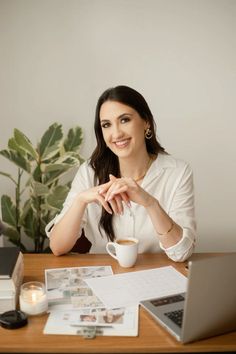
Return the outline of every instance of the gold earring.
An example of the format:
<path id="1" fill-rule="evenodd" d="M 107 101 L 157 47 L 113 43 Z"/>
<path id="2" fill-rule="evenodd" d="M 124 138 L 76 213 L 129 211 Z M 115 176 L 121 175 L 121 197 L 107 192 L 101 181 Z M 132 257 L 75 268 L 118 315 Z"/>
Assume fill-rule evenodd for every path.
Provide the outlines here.
<path id="1" fill-rule="evenodd" d="M 145 138 L 149 140 L 150 139 L 153 137 L 153 134 L 151 129 L 149 128 L 148 127 L 145 131 Z"/>

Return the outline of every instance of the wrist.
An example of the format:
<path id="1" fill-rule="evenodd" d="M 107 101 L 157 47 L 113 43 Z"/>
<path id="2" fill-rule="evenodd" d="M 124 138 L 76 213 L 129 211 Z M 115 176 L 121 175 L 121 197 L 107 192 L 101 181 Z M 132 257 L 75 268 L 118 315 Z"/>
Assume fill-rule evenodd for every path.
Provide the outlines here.
<path id="1" fill-rule="evenodd" d="M 79 193 L 75 199 L 75 203 L 81 207 L 86 208 L 88 203 L 85 198 L 83 194 L 84 193 Z"/>
<path id="2" fill-rule="evenodd" d="M 148 212 L 154 209 L 157 209 L 155 208 L 160 206 L 159 203 L 157 199 L 150 195 L 149 196 L 149 197 L 146 203 L 145 202 L 145 207 L 147 211 Z"/>
<path id="3" fill-rule="evenodd" d="M 159 235 L 160 236 L 165 236 L 172 232 L 172 231 L 174 228 L 175 224 L 173 220 L 171 218 L 170 221 L 170 226 L 166 231 L 162 232 L 157 231 L 157 232 Z"/>

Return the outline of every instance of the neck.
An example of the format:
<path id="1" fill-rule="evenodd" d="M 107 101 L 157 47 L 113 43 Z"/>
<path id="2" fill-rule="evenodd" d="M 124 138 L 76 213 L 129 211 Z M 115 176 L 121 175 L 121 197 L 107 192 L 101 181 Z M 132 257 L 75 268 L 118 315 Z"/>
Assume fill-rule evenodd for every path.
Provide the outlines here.
<path id="1" fill-rule="evenodd" d="M 135 181 L 138 182 L 142 180 L 145 176 L 151 164 L 154 159 L 153 156 L 152 156 L 147 153 L 146 152 L 145 156 L 138 157 L 134 159 L 129 159 L 120 161 L 120 168 L 121 176 L 123 177 L 127 177 L 131 178 Z"/>

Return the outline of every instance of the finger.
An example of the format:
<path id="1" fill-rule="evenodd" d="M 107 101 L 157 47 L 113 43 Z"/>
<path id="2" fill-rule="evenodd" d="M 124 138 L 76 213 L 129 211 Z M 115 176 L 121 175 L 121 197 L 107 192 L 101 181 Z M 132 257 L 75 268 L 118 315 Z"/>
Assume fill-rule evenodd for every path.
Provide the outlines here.
<path id="1" fill-rule="evenodd" d="M 109 203 L 114 213 L 117 215 L 119 214 L 119 212 L 116 201 L 117 200 L 113 199 L 109 201 Z"/>
<path id="2" fill-rule="evenodd" d="M 117 188 L 117 182 L 114 182 L 113 180 L 112 184 L 106 192 L 105 194 L 104 192 L 105 196 L 105 200 L 107 201 L 112 199 L 113 195 L 113 190 L 114 192 Z"/>
<path id="3" fill-rule="evenodd" d="M 110 174 L 109 175 L 110 181 L 115 181 L 117 179 L 114 175 Z"/>
<path id="4" fill-rule="evenodd" d="M 116 189 L 112 189 L 111 191 L 109 190 L 106 195 L 105 200 L 109 202 L 111 202 L 109 201 L 115 197 L 113 196 L 126 192 L 128 190 L 128 186 L 126 185 L 122 185 L 124 186 L 117 187 Z"/>
<path id="5" fill-rule="evenodd" d="M 107 202 L 104 201 L 102 204 L 102 205 L 106 211 L 110 214 L 113 214 L 112 210 Z"/>
<path id="6" fill-rule="evenodd" d="M 120 195 L 117 195 L 113 198 L 115 199 L 118 211 L 118 213 L 122 215 L 123 213 L 123 208 L 122 199 Z"/>
<path id="7" fill-rule="evenodd" d="M 111 185 L 112 187 L 114 180 L 115 182 L 117 178 L 111 174 L 109 174 L 110 181 L 102 186 L 101 187 L 99 190 L 99 193 L 103 195 L 107 194 L 106 195 L 105 199 L 107 202 L 107 196 L 109 196 L 111 191 Z"/>
<path id="8" fill-rule="evenodd" d="M 112 211 L 109 205 L 102 196 L 98 195 L 97 200 L 104 208 L 109 214 L 112 214 Z"/>
<path id="9" fill-rule="evenodd" d="M 113 182 L 110 180 L 110 181 L 103 184 L 99 186 L 98 191 L 99 194 L 103 194 L 107 192 L 108 188 L 109 189 Z"/>
<path id="10" fill-rule="evenodd" d="M 131 206 L 130 200 L 127 194 L 128 193 L 123 192 L 121 193 L 120 194 L 122 199 L 125 204 L 130 208 Z"/>

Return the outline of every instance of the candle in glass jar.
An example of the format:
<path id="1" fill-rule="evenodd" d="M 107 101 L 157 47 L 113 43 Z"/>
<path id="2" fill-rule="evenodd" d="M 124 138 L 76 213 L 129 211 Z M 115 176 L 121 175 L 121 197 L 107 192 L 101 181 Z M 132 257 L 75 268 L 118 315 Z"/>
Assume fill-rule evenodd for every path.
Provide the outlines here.
<path id="1" fill-rule="evenodd" d="M 20 297 L 20 307 L 21 311 L 22 311 L 29 315 L 38 315 L 46 312 L 48 308 L 48 302 L 44 283 L 33 281 L 31 282 L 25 283 L 21 286 Z"/>

